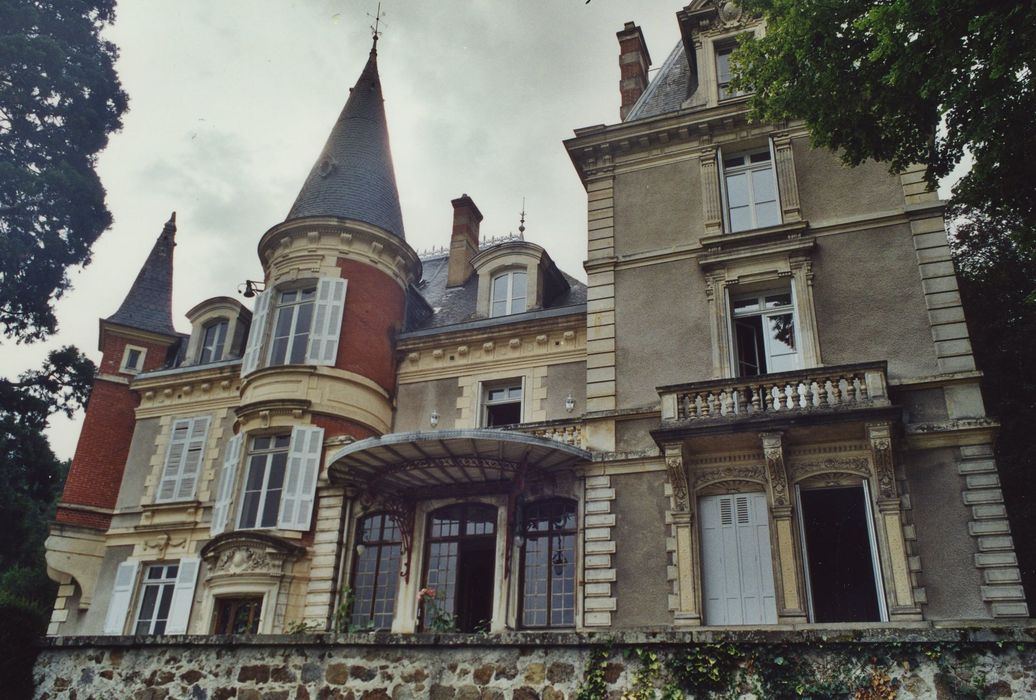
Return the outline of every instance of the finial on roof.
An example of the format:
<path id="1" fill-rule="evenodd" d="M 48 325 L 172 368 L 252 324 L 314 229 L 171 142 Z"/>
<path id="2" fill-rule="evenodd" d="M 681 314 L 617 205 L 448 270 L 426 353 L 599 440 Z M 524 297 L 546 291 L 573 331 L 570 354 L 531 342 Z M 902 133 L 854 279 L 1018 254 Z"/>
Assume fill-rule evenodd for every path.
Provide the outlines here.
<path id="1" fill-rule="evenodd" d="M 380 8 L 381 4 L 379 1 L 377 8 L 376 14 L 374 17 L 374 23 L 371 27 L 373 43 L 372 44 L 371 55 L 375 56 L 377 52 L 377 44 L 381 33 L 380 28 L 380 20 L 382 16 L 381 10 Z"/>
<path id="2" fill-rule="evenodd" d="M 163 233 L 168 232 L 176 233 L 176 226 L 176 213 L 177 212 L 173 211 L 168 221 L 164 225 L 163 229 Z"/>
<path id="3" fill-rule="evenodd" d="M 525 221 L 525 197 L 523 197 L 522 209 L 520 215 L 520 225 L 518 229 L 519 233 L 519 237 L 524 241 Z"/>
<path id="4" fill-rule="evenodd" d="M 163 228 L 127 295 L 118 310 L 106 320 L 123 326 L 174 337 L 176 332 L 172 322 L 171 307 L 173 268 L 173 252 L 176 229 L 174 212 Z"/>

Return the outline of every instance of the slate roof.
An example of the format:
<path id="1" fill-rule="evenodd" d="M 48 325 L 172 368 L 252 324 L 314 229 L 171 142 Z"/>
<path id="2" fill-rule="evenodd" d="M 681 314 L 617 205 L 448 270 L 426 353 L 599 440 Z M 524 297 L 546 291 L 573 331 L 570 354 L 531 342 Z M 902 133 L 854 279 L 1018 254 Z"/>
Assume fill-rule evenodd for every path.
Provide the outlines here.
<path id="1" fill-rule="evenodd" d="M 420 299 L 410 299 L 405 333 L 416 333 L 433 330 L 462 330 L 446 327 L 478 321 L 480 325 L 495 325 L 525 321 L 548 315 L 557 315 L 554 310 L 571 307 L 572 314 L 585 311 L 587 288 L 583 283 L 563 272 L 560 272 L 570 287 L 548 302 L 543 309 L 500 317 L 483 318 L 476 315 L 478 277 L 474 274 L 463 286 L 447 287 L 448 267 L 447 255 L 422 260 L 423 278 L 416 288 L 412 288 L 412 294 L 418 294 Z M 409 312 L 410 307 L 428 304 L 425 312 Z"/>
<path id="2" fill-rule="evenodd" d="M 696 77 L 691 69 L 683 42 L 679 41 L 646 89 L 624 120 L 628 122 L 655 116 L 679 110 L 683 104 L 694 92 Z"/>
<path id="3" fill-rule="evenodd" d="M 369 58 L 331 132 L 323 149 L 286 218 L 290 220 L 308 217 L 330 216 L 357 220 L 377 226 L 401 238 L 405 238 L 397 187 L 394 175 L 383 98 L 376 60 L 376 51 L 372 50 Z"/>
<path id="4" fill-rule="evenodd" d="M 173 265 L 173 253 L 176 229 L 174 212 L 163 229 L 122 304 L 114 314 L 108 317 L 107 321 L 132 328 L 172 336 L 179 335 L 173 326 L 171 308 Z"/>

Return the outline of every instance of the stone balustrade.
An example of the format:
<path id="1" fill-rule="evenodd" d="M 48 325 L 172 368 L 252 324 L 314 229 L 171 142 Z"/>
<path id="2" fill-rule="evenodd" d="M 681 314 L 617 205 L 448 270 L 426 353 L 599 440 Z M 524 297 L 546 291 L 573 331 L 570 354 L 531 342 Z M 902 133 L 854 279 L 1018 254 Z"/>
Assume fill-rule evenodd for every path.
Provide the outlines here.
<path id="1" fill-rule="evenodd" d="M 513 429 L 536 436 L 585 449 L 584 431 L 581 423 L 576 421 L 551 421 L 546 423 L 533 423 L 517 425 Z"/>
<path id="2" fill-rule="evenodd" d="M 663 421 L 701 421 L 723 419 L 727 420 L 766 415 L 775 416 L 814 411 L 835 411 L 885 406 L 889 405 L 885 362 L 880 362 L 816 368 L 757 376 L 660 387 Z"/>

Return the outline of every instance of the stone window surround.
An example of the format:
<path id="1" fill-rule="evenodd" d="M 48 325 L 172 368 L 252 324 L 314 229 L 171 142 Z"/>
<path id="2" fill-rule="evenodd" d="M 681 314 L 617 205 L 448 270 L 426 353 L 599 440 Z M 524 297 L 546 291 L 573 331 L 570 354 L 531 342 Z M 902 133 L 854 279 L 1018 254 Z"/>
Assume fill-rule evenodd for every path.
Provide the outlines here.
<path id="1" fill-rule="evenodd" d="M 430 513 L 445 506 L 467 503 L 480 503 L 497 507 L 497 512 L 493 615 L 490 624 L 490 634 L 521 629 L 518 613 L 520 608 L 520 573 L 518 569 L 521 558 L 517 538 L 512 542 L 513 548 L 508 576 L 504 577 L 504 550 L 508 537 L 507 533 L 508 499 L 507 495 L 485 495 L 463 498 L 431 499 L 417 502 L 414 509 L 414 531 L 411 539 L 410 578 L 400 577 L 397 586 L 395 608 L 391 632 L 395 634 L 412 634 L 417 632 L 417 593 L 424 585 L 427 519 Z M 346 550 L 343 568 L 350 580 L 355 562 L 355 546 L 359 523 L 365 516 L 382 510 L 379 506 L 373 505 L 367 510 L 359 509 L 349 520 L 349 532 L 343 544 Z M 575 479 L 569 484 L 545 489 L 545 493 L 536 495 L 530 502 L 554 497 L 569 499 L 577 503 L 577 522 L 581 523 L 584 516 L 582 503 L 576 494 Z M 582 529 L 580 525 L 575 540 L 576 582 L 583 581 L 583 554 Z M 583 610 L 581 586 L 577 586 L 575 594 L 575 629 L 581 629 Z M 552 633 L 556 630 L 537 628 L 536 633 Z M 557 632 L 570 632 L 573 628 L 567 627 Z M 407 559 L 404 552 L 400 560 Z"/>
<path id="2" fill-rule="evenodd" d="M 699 33 L 695 38 L 694 46 L 697 57 L 698 71 L 697 69 L 698 86 L 706 88 L 706 103 L 709 108 L 741 98 L 747 97 L 749 93 L 741 95 L 734 95 L 721 99 L 719 93 L 719 88 L 716 55 L 719 50 L 736 43 L 738 36 L 748 34 L 761 36 L 764 30 L 761 24 L 751 28 L 739 27 L 732 31 L 722 29 L 714 33 Z"/>
<path id="3" fill-rule="evenodd" d="M 224 342 L 222 360 L 232 359 L 235 340 L 240 338 L 242 345 L 247 335 L 252 313 L 236 300 L 226 297 L 217 297 L 200 303 L 186 314 L 191 324 L 191 335 L 185 355 L 186 359 L 185 364 L 199 364 L 206 327 L 220 321 L 226 321 L 228 325 Z"/>
<path id="4" fill-rule="evenodd" d="M 147 353 L 147 349 L 141 346 L 127 344 L 124 349 L 119 371 L 128 374 L 136 374 L 142 371 L 143 369 Z M 129 363 L 131 355 L 135 350 L 138 354 L 136 364 L 131 366 Z"/>
<path id="5" fill-rule="evenodd" d="M 502 273 L 514 270 L 525 269 L 527 275 L 526 282 L 526 311 L 536 310 L 543 307 L 543 266 L 546 256 L 544 249 L 534 244 L 519 241 L 515 241 L 491 247 L 481 252 L 472 259 L 471 263 L 478 277 L 478 292 L 476 306 L 476 316 L 487 318 L 491 317 L 491 292 L 493 278 Z"/>
<path id="6" fill-rule="evenodd" d="M 800 624 L 808 622 L 801 530 L 794 513 L 797 506 L 796 485 L 855 484 L 865 480 L 869 487 L 872 523 L 885 602 L 891 623 L 921 620 L 922 616 L 915 597 L 903 527 L 903 505 L 896 485 L 890 423 L 866 424 L 868 455 L 827 460 L 819 471 L 801 465 L 797 458 L 785 465 L 786 454 L 781 432 L 759 433 L 763 463 L 726 468 L 715 476 L 687 464 L 686 447 L 678 442 L 664 446 L 667 473 L 666 492 L 670 499 L 666 520 L 671 530 L 669 551 L 671 555 L 670 578 L 674 588 L 669 603 L 677 626 L 704 625 L 703 614 L 700 531 L 697 522 L 697 500 L 702 494 L 761 491 L 767 494 L 778 624 Z"/>

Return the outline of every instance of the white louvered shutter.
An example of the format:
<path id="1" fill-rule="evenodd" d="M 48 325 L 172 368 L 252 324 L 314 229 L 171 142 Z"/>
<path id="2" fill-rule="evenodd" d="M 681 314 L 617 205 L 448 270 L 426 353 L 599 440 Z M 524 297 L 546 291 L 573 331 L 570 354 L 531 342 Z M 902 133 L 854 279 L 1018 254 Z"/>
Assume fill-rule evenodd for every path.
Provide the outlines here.
<path id="1" fill-rule="evenodd" d="M 105 635 L 119 635 L 123 634 L 127 615 L 132 598 L 137 579 L 139 561 L 129 561 L 119 564 L 116 574 L 115 582 L 107 611 L 103 630 Z"/>
<path id="2" fill-rule="evenodd" d="M 179 500 L 189 500 L 194 496 L 201 465 L 203 461 L 210 419 L 207 415 L 194 418 L 176 420 L 173 425 L 168 449 L 156 500 L 160 502 Z"/>
<path id="3" fill-rule="evenodd" d="M 234 435 L 228 442 L 224 455 L 223 466 L 215 497 L 210 533 L 214 536 L 223 533 L 226 529 L 233 492 L 243 439 L 243 434 Z"/>
<path id="4" fill-rule="evenodd" d="M 702 557 L 706 625 L 776 624 L 776 601 L 774 591 L 766 500 L 762 493 L 704 497 L 701 501 Z"/>
<path id="5" fill-rule="evenodd" d="M 258 369 L 264 344 L 271 301 L 274 295 L 274 290 L 270 289 L 260 293 L 256 298 L 250 330 L 242 363 L 241 375 L 244 376 Z"/>
<path id="6" fill-rule="evenodd" d="M 346 279 L 334 278 L 320 278 L 317 287 L 313 320 L 308 343 L 306 364 L 333 366 L 336 360 L 342 323 L 347 284 Z"/>
<path id="7" fill-rule="evenodd" d="M 200 566 L 200 559 L 196 557 L 184 557 L 180 561 L 170 606 L 168 619 L 165 630 L 165 635 L 186 634 L 194 597 L 194 592 Z"/>
<path id="8" fill-rule="evenodd" d="M 287 468 L 281 498 L 278 520 L 278 529 L 307 531 L 310 526 L 314 504 L 317 478 L 320 470 L 323 452 L 323 428 L 297 425 L 292 431 L 289 449 Z"/>

